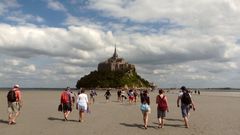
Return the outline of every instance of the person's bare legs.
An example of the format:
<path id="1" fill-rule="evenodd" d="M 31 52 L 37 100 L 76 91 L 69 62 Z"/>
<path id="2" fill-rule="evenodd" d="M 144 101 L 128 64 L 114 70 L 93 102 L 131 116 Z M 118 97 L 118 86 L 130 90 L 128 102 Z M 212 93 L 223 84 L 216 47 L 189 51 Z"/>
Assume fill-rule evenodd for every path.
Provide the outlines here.
<path id="1" fill-rule="evenodd" d="M 11 113 L 9 113 L 8 118 L 9 121 L 8 124 L 11 124 L 13 120 L 12 116 L 13 118 L 13 114 Z"/>
<path id="2" fill-rule="evenodd" d="M 64 117 L 64 121 L 67 120 L 66 116 L 66 112 L 63 112 Z"/>
<path id="3" fill-rule="evenodd" d="M 161 128 L 163 128 L 164 124 L 164 118 L 161 117 Z"/>
<path id="4" fill-rule="evenodd" d="M 161 117 L 159 117 L 158 120 L 158 124 L 159 124 L 158 128 L 160 128 L 161 124 Z"/>
<path id="5" fill-rule="evenodd" d="M 158 128 L 163 128 L 164 122 L 164 120 L 161 116 L 159 119 L 158 117 L 158 121 L 159 125 Z"/>
<path id="6" fill-rule="evenodd" d="M 148 112 L 143 112 L 143 118 L 144 124 L 144 128 L 147 129 L 148 119 Z"/>
<path id="7" fill-rule="evenodd" d="M 82 115 L 80 109 L 79 111 L 79 122 L 81 122 L 81 119 Z"/>
<path id="8" fill-rule="evenodd" d="M 189 128 L 188 117 L 186 116 L 184 117 L 185 127 L 188 128 Z"/>
<path id="9" fill-rule="evenodd" d="M 67 121 L 68 119 L 67 120 L 69 113 L 70 115 L 70 111 L 66 111 L 62 114 L 64 114 L 64 120 Z"/>
<path id="10" fill-rule="evenodd" d="M 16 123 L 16 120 L 17 118 L 20 114 L 19 110 L 18 113 L 17 111 L 15 115 L 12 114 L 11 117 L 11 123 Z"/>
<path id="11" fill-rule="evenodd" d="M 79 113 L 79 122 L 83 122 L 84 111 L 80 110 Z"/>
<path id="12" fill-rule="evenodd" d="M 70 113 L 70 111 L 67 111 L 66 117 L 67 119 Z"/>

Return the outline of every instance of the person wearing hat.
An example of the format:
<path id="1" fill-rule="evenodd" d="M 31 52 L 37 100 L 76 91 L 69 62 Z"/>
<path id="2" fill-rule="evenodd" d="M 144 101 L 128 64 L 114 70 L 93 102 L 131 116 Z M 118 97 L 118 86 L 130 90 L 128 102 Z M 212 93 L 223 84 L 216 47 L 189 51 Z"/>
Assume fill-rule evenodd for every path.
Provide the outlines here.
<path id="1" fill-rule="evenodd" d="M 7 96 L 8 104 L 8 113 L 9 123 L 7 124 L 11 125 L 16 124 L 16 119 L 20 114 L 20 110 L 23 104 L 20 90 L 20 86 L 17 84 L 15 85 L 14 85 L 12 89 L 8 92 Z"/>
<path id="2" fill-rule="evenodd" d="M 192 107 L 195 112 L 195 108 L 194 103 L 189 92 L 185 86 L 182 86 L 181 88 L 182 92 L 179 95 L 177 101 L 177 107 L 179 107 L 179 102 L 181 99 L 181 111 L 183 119 L 184 119 L 186 129 L 187 128 L 189 128 L 189 124 L 188 120 L 189 122 L 188 116 L 189 118 L 189 112 Z"/>

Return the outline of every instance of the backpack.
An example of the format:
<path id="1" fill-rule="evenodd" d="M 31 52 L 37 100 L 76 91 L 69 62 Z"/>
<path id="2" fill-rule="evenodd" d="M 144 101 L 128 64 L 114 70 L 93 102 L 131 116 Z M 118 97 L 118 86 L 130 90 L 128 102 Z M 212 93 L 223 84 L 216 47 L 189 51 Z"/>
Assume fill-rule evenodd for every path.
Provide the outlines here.
<path id="1" fill-rule="evenodd" d="M 61 103 L 66 103 L 70 102 L 70 98 L 71 98 L 69 93 L 67 92 L 63 92 L 61 96 Z"/>
<path id="2" fill-rule="evenodd" d="M 166 111 L 168 106 L 167 107 L 167 103 L 165 99 L 165 96 L 164 96 L 161 98 L 158 94 L 158 98 L 157 96 L 158 100 L 157 98 L 158 108 L 159 110 Z"/>
<path id="3" fill-rule="evenodd" d="M 192 101 L 189 93 L 184 92 L 181 98 L 182 105 L 183 104 L 188 105 L 192 103 Z"/>
<path id="4" fill-rule="evenodd" d="M 14 90 L 10 90 L 7 95 L 7 100 L 10 102 L 16 102 L 16 94 Z"/>
<path id="5" fill-rule="evenodd" d="M 145 104 L 141 104 L 140 106 L 140 110 L 145 112 L 150 111 L 150 107 L 146 102 Z"/>

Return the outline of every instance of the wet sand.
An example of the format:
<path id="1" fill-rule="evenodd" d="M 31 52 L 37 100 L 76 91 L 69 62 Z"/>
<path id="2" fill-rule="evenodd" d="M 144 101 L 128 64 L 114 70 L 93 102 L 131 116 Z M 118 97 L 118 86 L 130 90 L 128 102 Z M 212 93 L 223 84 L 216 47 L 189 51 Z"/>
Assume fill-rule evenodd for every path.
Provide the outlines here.
<path id="1" fill-rule="evenodd" d="M 156 134 L 169 135 L 228 135 L 235 135 L 240 134 L 240 109 L 239 105 L 240 101 L 240 96 L 231 96 L 231 94 L 235 95 L 239 95 L 239 92 L 235 92 L 238 94 L 231 93 L 230 95 L 219 92 L 210 92 L 212 93 L 203 92 L 199 95 L 192 95 L 196 105 L 196 111 L 191 111 L 190 122 L 190 128 L 186 129 L 182 120 L 180 110 L 176 105 L 177 93 L 167 93 L 171 112 L 167 113 L 165 128 L 161 129 L 157 128 L 156 108 L 155 99 L 157 92 L 150 92 L 151 102 L 151 108 L 152 110 L 149 119 L 149 126 L 147 130 L 143 129 L 143 124 L 141 111 L 139 109 L 139 101 L 135 104 L 130 104 L 127 102 L 121 103 L 117 101 L 116 92 L 112 91 L 112 96 L 108 104 L 105 100 L 103 91 L 98 92 L 98 96 L 96 98 L 96 102 L 90 106 L 91 110 L 91 113 L 85 115 L 85 122 L 81 123 L 78 122 L 78 112 L 75 108 L 69 117 L 69 121 L 65 122 L 63 120 L 63 114 L 57 111 L 57 107 L 59 103 L 59 97 L 62 91 L 39 91 L 29 90 L 27 91 L 23 91 L 23 100 L 24 104 L 16 125 L 7 125 L 7 108 L 6 97 L 7 91 L 0 91 L 0 135 L 14 135 L 18 134 L 23 135 L 60 135 L 69 134 L 76 135 L 74 134 L 95 135 L 127 135 L 125 134 L 134 135 Z M 86 93 L 89 94 L 88 90 Z"/>

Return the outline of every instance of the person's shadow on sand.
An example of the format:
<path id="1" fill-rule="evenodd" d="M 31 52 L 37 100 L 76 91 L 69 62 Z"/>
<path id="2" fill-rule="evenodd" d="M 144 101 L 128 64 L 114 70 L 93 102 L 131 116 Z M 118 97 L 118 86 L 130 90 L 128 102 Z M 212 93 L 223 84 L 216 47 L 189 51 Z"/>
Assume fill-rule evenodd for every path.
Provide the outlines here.
<path id="1" fill-rule="evenodd" d="M 170 118 L 166 118 L 167 121 L 178 121 L 182 122 L 184 120 L 180 119 L 176 119 Z"/>
<path id="2" fill-rule="evenodd" d="M 8 124 L 8 121 L 4 120 L 2 120 L 1 118 L 0 123 L 7 124 Z"/>
<path id="3" fill-rule="evenodd" d="M 142 129 L 144 129 L 144 125 L 142 124 L 135 124 L 137 123 L 131 124 L 125 123 L 121 123 L 119 124 L 127 127 L 136 127 Z M 157 128 L 153 126 L 152 126 L 148 126 L 148 128 Z"/>
<path id="4" fill-rule="evenodd" d="M 182 124 L 171 124 L 166 122 L 165 121 L 164 126 L 175 127 L 184 128 L 186 127 Z M 154 122 L 152 123 L 158 125 L 158 123 L 156 122 Z M 176 120 L 178 119 L 174 120 L 172 121 L 182 121 L 180 120 Z"/>
<path id="5" fill-rule="evenodd" d="M 64 121 L 64 119 L 53 117 L 48 117 L 48 120 L 54 121 L 58 120 L 56 121 Z M 79 122 L 76 120 L 68 120 L 66 121 L 75 122 Z"/>

